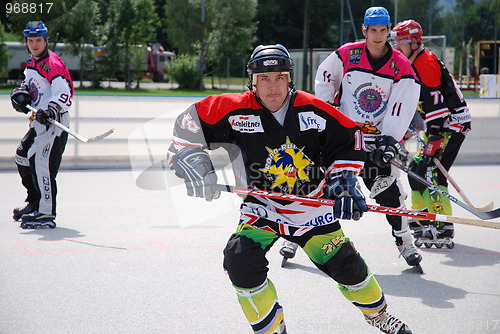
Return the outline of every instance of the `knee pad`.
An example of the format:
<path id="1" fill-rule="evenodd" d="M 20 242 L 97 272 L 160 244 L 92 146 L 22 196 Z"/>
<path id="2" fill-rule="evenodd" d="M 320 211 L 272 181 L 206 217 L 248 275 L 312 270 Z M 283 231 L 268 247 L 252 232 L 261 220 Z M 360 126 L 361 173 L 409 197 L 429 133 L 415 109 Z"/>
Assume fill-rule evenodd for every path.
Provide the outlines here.
<path id="1" fill-rule="evenodd" d="M 259 243 L 256 242 L 245 236 L 233 234 L 229 240 L 223 252 L 224 256 L 223 265 L 228 274 L 233 285 L 243 288 L 252 288 L 258 286 L 267 279 L 268 262 L 265 256 L 266 252 Z"/>
<path id="2" fill-rule="evenodd" d="M 373 199 L 385 191 L 390 188 L 390 187 L 396 180 L 395 176 L 389 175 L 391 176 L 381 176 L 376 178 L 372 187 L 371 186 L 370 198 L 374 198 Z"/>
<path id="3" fill-rule="evenodd" d="M 396 177 L 392 176 L 384 176 L 376 179 L 371 191 L 370 198 L 375 199 L 378 204 L 385 206 L 394 207 L 399 208 L 404 206 L 407 195 L 404 190 L 400 181 Z"/>
<path id="4" fill-rule="evenodd" d="M 321 270 L 331 277 L 337 282 L 343 285 L 353 285 L 363 281 L 367 276 L 368 272 L 366 264 L 364 260 L 354 247 L 351 241 L 343 244 L 335 255 L 323 265 L 317 265 L 320 270 Z"/>

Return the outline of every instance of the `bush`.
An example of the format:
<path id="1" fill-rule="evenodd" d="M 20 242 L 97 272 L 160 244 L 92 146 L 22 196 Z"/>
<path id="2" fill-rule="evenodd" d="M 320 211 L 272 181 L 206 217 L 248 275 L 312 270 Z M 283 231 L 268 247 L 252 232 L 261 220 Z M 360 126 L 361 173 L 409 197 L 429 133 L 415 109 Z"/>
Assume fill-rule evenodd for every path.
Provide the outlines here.
<path id="1" fill-rule="evenodd" d="M 171 63 L 170 67 L 169 74 L 172 79 L 179 84 L 179 88 L 188 89 L 200 89 L 200 72 L 197 68 L 197 57 L 193 56 L 185 55 L 180 55 L 174 59 Z"/>

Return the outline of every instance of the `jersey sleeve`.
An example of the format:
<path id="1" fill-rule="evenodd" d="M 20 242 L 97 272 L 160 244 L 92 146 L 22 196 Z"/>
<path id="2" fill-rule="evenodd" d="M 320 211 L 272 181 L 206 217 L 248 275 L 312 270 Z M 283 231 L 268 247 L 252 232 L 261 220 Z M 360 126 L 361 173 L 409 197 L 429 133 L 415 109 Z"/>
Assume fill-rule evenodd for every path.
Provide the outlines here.
<path id="1" fill-rule="evenodd" d="M 176 152 L 187 146 L 194 146 L 206 149 L 211 149 L 212 144 L 225 143 L 231 142 L 229 124 L 227 121 L 228 116 L 233 107 L 233 103 L 237 103 L 231 97 L 237 94 L 223 94 L 218 96 L 209 96 L 192 105 L 185 111 L 178 116 L 175 122 L 173 137 L 173 148 Z"/>
<path id="2" fill-rule="evenodd" d="M 72 99 L 74 92 L 74 87 L 69 71 L 63 61 L 56 54 L 49 51 L 50 55 L 46 61 L 46 65 L 42 64 L 40 67 L 40 71 L 46 70 L 45 77 L 50 84 L 51 96 L 49 101 L 49 105 L 57 105 L 60 113 L 68 111 L 72 103 L 71 99 Z"/>
<path id="3" fill-rule="evenodd" d="M 328 102 L 334 102 L 339 91 L 342 80 L 344 68 L 342 60 L 337 50 L 331 54 L 320 64 L 316 73 L 315 82 L 315 95 L 321 99 Z"/>

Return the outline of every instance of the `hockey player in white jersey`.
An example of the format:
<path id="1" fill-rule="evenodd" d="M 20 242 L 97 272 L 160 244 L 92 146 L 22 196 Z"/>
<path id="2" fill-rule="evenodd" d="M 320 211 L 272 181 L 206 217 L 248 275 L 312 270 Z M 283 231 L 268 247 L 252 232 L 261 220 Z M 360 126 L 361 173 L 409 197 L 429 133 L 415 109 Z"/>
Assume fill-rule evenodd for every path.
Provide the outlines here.
<path id="1" fill-rule="evenodd" d="M 381 205 L 401 208 L 405 207 L 406 194 L 399 179 L 399 170 L 389 164 L 390 160 L 398 155 L 401 142 L 414 115 L 419 98 L 420 88 L 411 65 L 404 55 L 392 48 L 387 41 L 390 30 L 390 15 L 384 7 L 370 7 L 365 11 L 363 30 L 366 41 L 346 44 L 333 53 L 319 66 L 316 76 L 315 94 L 322 99 L 339 105 L 340 110 L 351 118 L 363 129 L 367 150 L 371 152 L 361 175 L 366 186 L 371 192 L 370 197 Z M 407 218 L 387 215 L 399 252 L 411 266 L 419 266 L 421 258 L 414 245 Z"/>
<path id="2" fill-rule="evenodd" d="M 26 205 L 13 210 L 13 219 L 17 221 L 22 219 L 21 228 L 34 228 L 41 226 L 55 227 L 57 186 L 56 178 L 61 162 L 63 153 L 67 142 L 68 134 L 50 123 L 48 119 L 55 119 L 69 128 L 70 117 L 68 111 L 74 91 L 73 83 L 68 70 L 60 58 L 54 53 L 48 49 L 48 29 L 42 21 L 29 21 L 23 33 L 29 50 L 31 54 L 27 61 L 23 80 L 20 87 L 13 89 L 11 96 L 12 105 L 16 111 L 29 114 L 28 104 L 39 110 L 31 115 L 29 122 L 29 129 L 17 149 L 15 158 L 22 184 L 27 189 Z"/>
<path id="3" fill-rule="evenodd" d="M 383 206 L 402 208 L 405 207 L 406 194 L 399 179 L 399 170 L 390 165 L 390 160 L 398 155 L 400 144 L 414 115 L 419 96 L 420 88 L 411 65 L 404 55 L 392 48 L 387 41 L 390 30 L 390 15 L 384 7 L 370 7 L 365 12 L 363 30 L 366 41 L 344 44 L 323 61 L 318 68 L 315 81 L 315 92 L 318 97 L 335 105 L 360 126 L 363 131 L 367 150 L 371 152 L 361 175 L 366 186 L 371 192 L 370 197 Z M 421 257 L 414 245 L 407 218 L 403 217 L 387 215 L 387 220 L 391 226 L 397 248 L 408 264 L 422 273 L 420 265 Z M 294 254 L 293 246 L 285 243 L 280 252 L 285 257 Z"/>

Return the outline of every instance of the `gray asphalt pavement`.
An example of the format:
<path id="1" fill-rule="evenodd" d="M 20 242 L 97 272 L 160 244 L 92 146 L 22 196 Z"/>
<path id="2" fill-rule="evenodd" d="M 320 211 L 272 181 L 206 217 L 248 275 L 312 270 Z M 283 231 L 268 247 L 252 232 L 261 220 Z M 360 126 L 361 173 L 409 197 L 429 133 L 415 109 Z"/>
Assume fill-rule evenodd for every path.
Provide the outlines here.
<path id="1" fill-rule="evenodd" d="M 54 229 L 23 230 L 11 217 L 13 208 L 22 204 L 25 194 L 16 171 L 0 172 L 0 269 L 0 334 L 92 333 L 245 334 L 251 331 L 237 302 L 235 292 L 222 268 L 222 249 L 237 223 L 239 198 L 231 194 L 222 194 L 221 198 L 211 203 L 185 197 L 182 184 L 175 184 L 157 173 L 154 182 L 167 184 L 159 190 L 146 190 L 143 184 L 136 185 L 137 175 L 128 170 L 100 170 L 78 171 L 62 170 L 59 175 L 58 227 Z M 419 274 L 399 257 L 384 216 L 376 213 L 367 213 L 360 222 L 344 222 L 343 227 L 367 262 L 379 281 L 389 302 L 389 311 L 407 322 L 414 333 L 433 334 L 500 333 L 500 231 L 456 224 L 455 249 L 422 249 L 424 275 Z M 277 243 L 269 253 L 269 276 L 275 284 L 284 310 L 289 334 L 339 333 L 350 334 L 379 333 L 364 321 L 359 311 L 342 297 L 335 283 L 317 270 L 301 252 L 282 269 Z M 494 201 L 496 207 L 500 205 L 500 166 L 456 166 L 450 171 L 471 201 L 478 206 Z M 471 214 L 456 206 L 454 217 L 474 218 Z"/>

